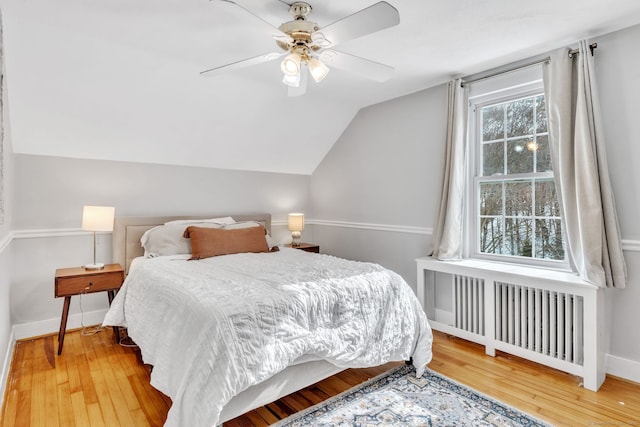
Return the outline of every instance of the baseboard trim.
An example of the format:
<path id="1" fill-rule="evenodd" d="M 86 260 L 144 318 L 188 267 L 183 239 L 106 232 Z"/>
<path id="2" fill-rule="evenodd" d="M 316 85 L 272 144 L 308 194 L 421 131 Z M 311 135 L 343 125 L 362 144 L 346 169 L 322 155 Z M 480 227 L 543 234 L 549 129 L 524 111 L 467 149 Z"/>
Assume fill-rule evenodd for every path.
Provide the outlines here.
<path id="1" fill-rule="evenodd" d="M 635 382 L 640 383 L 640 362 L 623 358 L 609 354 L 606 354 L 605 359 L 606 372 L 611 375 Z"/>
<path id="2" fill-rule="evenodd" d="M 38 321 L 14 325 L 15 336 L 15 340 L 21 340 L 59 332 L 60 325 L 60 317 Z M 85 312 L 84 315 L 78 314 L 69 315 L 67 323 L 67 330 L 74 329 L 82 327 L 82 320 L 84 316 L 84 325 L 92 325 L 101 324 L 108 310 L 106 309 L 89 312 Z"/>
<path id="3" fill-rule="evenodd" d="M 4 360 L 2 367 L 2 370 L 0 374 L 0 410 L 4 407 L 4 403 L 6 398 L 7 385 L 8 381 L 8 377 L 10 370 L 16 341 L 14 328 L 12 328 L 9 338 Z"/>

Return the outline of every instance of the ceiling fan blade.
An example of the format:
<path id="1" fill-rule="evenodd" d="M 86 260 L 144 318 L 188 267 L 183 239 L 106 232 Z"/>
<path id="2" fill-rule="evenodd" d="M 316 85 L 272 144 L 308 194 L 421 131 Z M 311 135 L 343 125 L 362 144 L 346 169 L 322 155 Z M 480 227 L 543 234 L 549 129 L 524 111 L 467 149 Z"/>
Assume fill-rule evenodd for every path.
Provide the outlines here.
<path id="1" fill-rule="evenodd" d="M 305 94 L 307 89 L 308 77 L 309 73 L 306 66 L 302 66 L 300 70 L 300 82 L 298 87 L 288 86 L 288 97 L 297 97 Z"/>
<path id="2" fill-rule="evenodd" d="M 381 82 L 387 81 L 393 74 L 394 68 L 390 66 L 373 61 L 335 50 L 324 50 L 319 56 L 320 60 L 330 67 L 334 67 L 346 71 L 358 74 L 376 81 Z"/>
<path id="3" fill-rule="evenodd" d="M 314 41 L 319 41 L 319 45 L 324 48 L 337 45 L 348 40 L 354 39 L 388 28 L 399 24 L 400 20 L 398 10 L 384 0 L 343 18 L 313 33 Z"/>
<path id="4" fill-rule="evenodd" d="M 290 43 L 294 40 L 287 34 L 283 32 L 278 28 L 269 22 L 265 20 L 245 7 L 231 0 L 210 0 L 215 1 L 222 3 L 220 4 L 232 5 L 237 7 L 244 11 L 245 13 L 262 22 L 266 27 L 266 31 L 270 33 L 273 38 L 284 43 Z"/>
<path id="5" fill-rule="evenodd" d="M 235 70 L 258 64 L 276 59 L 280 57 L 287 52 L 273 52 L 271 53 L 263 54 L 258 56 L 238 61 L 224 65 L 216 67 L 200 72 L 200 75 L 206 77 L 213 76 Z"/>

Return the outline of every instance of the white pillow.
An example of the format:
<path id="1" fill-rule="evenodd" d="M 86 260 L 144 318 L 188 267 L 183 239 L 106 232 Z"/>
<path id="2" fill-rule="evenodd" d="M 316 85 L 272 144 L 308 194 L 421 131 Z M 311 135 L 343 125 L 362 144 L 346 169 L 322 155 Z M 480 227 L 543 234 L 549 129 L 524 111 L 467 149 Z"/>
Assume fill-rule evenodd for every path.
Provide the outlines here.
<path id="1" fill-rule="evenodd" d="M 191 254 L 192 251 L 190 239 L 184 238 L 183 235 L 186 228 L 190 225 L 194 225 L 207 228 L 222 228 L 225 224 L 216 222 L 192 220 L 183 223 L 182 220 L 170 222 L 164 225 L 154 227 L 146 231 L 141 238 L 141 244 L 144 249 L 144 256 L 148 258 L 151 257 L 184 254 Z"/>
<path id="2" fill-rule="evenodd" d="M 263 225 L 258 222 L 254 221 L 245 221 L 235 222 L 234 220 L 234 223 L 226 224 L 224 224 L 223 228 L 228 229 L 241 229 L 261 226 Z"/>
<path id="3" fill-rule="evenodd" d="M 174 224 L 187 224 L 191 225 L 197 223 L 214 223 L 223 225 L 228 224 L 232 224 L 237 223 L 232 217 L 228 216 L 226 217 L 215 218 L 207 219 L 196 219 L 198 220 L 191 219 L 177 220 L 166 222 L 165 225 Z"/>

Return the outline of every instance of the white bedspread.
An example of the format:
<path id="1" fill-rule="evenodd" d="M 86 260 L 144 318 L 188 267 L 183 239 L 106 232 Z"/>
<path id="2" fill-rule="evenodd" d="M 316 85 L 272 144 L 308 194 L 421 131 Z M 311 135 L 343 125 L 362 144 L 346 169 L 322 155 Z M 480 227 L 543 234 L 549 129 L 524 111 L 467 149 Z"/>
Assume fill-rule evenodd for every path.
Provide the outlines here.
<path id="1" fill-rule="evenodd" d="M 104 324 L 127 327 L 130 336 L 140 347 L 144 362 L 154 365 L 150 383 L 173 400 L 165 426 L 213 426 L 217 424 L 222 407 L 237 393 L 278 373 L 301 357 L 326 360 L 340 367 L 376 366 L 392 360 L 408 360 L 411 356 L 420 376 L 431 357 L 431 331 L 424 313 L 413 292 L 400 276 L 375 264 L 349 261 L 325 255 L 310 254 L 299 250 L 284 248 L 274 253 L 228 255 L 193 262 L 179 256 L 134 260 L 126 280 L 105 317 Z"/>

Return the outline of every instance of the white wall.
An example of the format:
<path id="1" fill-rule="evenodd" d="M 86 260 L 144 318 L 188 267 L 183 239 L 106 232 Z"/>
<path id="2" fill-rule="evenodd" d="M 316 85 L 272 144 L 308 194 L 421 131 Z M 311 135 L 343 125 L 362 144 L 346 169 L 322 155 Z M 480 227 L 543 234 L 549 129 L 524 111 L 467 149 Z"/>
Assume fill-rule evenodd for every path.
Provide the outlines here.
<path id="1" fill-rule="evenodd" d="M 56 331 L 58 327 L 62 308 L 62 299 L 55 299 L 53 293 L 55 268 L 79 266 L 91 261 L 93 256 L 92 234 L 79 232 L 83 205 L 93 204 L 115 206 L 117 216 L 165 215 L 212 215 L 231 212 L 242 213 L 270 212 L 276 222 L 274 237 L 282 243 L 291 238 L 285 227 L 286 213 L 293 211 L 309 211 L 309 176 L 224 170 L 214 169 L 75 159 L 27 155 L 15 155 L 15 198 L 13 210 L 13 274 L 10 293 L 11 323 L 16 326 L 16 336 Z M 101 312 L 108 307 L 105 294 L 83 296 L 83 312 Z M 111 234 L 98 234 L 98 261 L 111 261 Z M 79 298 L 72 298 L 70 317 L 78 322 Z"/>
<path id="2" fill-rule="evenodd" d="M 315 240 L 327 251 L 347 258 L 376 261 L 401 273 L 407 282 L 415 286 L 416 276 L 414 258 L 428 254 L 427 250 L 440 192 L 444 158 L 446 93 L 444 85 L 370 107 L 360 112 L 313 174 L 311 181 L 312 206 L 317 218 L 326 221 L 325 225 L 315 227 Z M 629 268 L 629 281 L 627 289 L 607 291 L 610 302 L 610 344 L 609 359 L 625 368 L 616 375 L 635 371 L 634 378 L 640 378 L 640 309 L 640 222 L 636 220 L 640 207 L 640 95 L 640 57 L 635 53 L 640 42 L 640 25 L 597 38 L 596 60 L 609 162 L 614 193 L 617 201 L 626 260 Z M 403 226 L 426 227 L 424 235 L 407 233 Z M 389 224 L 388 231 L 379 231 Z"/>

